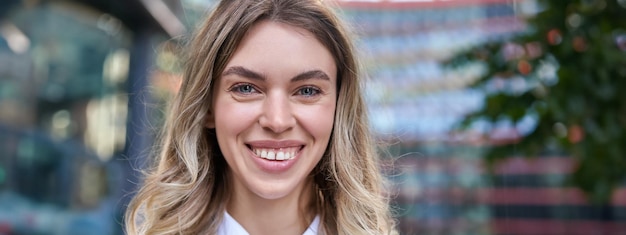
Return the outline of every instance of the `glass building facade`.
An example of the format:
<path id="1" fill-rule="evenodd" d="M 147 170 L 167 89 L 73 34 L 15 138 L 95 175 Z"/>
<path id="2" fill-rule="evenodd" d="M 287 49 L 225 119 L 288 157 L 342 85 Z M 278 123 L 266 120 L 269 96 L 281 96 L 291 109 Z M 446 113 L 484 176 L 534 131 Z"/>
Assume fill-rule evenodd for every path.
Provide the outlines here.
<path id="1" fill-rule="evenodd" d="M 148 66 L 152 64 L 150 43 L 166 36 L 162 31 L 152 31 L 149 23 L 122 21 L 120 11 L 108 10 L 96 1 L 2 1 L 0 7 L 0 234 L 122 234 L 121 215 L 124 206 L 135 187 L 140 154 L 133 149 L 147 149 L 154 132 L 143 121 L 151 101 L 147 88 Z"/>

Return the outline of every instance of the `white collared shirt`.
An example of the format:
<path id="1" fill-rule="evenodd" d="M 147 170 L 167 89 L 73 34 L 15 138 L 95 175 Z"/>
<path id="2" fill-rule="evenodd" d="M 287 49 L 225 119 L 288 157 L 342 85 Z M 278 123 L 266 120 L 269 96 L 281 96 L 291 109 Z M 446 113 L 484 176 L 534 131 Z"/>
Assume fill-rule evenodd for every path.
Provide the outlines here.
<path id="1" fill-rule="evenodd" d="M 249 233 L 230 215 L 225 211 L 223 220 L 218 229 L 217 235 L 249 235 Z M 319 216 L 316 216 L 310 225 L 307 229 L 302 235 L 317 235 L 320 222 Z"/>

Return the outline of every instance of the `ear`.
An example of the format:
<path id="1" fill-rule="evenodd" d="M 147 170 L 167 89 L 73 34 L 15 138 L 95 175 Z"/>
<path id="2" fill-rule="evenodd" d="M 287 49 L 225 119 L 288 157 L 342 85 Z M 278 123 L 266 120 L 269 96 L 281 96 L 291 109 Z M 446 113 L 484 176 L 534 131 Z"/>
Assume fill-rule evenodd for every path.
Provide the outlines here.
<path id="1" fill-rule="evenodd" d="M 215 117 L 212 110 L 209 110 L 205 118 L 205 127 L 209 128 L 210 129 L 214 129 L 215 127 Z"/>

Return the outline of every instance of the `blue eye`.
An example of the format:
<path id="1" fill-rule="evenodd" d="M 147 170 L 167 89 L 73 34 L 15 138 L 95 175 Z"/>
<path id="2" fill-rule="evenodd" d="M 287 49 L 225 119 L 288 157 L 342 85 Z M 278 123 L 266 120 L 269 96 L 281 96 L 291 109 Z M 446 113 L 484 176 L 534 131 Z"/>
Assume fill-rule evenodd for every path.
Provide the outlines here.
<path id="1" fill-rule="evenodd" d="M 319 89 L 312 87 L 304 87 L 298 90 L 298 95 L 307 96 L 314 96 L 318 95 L 321 91 Z"/>
<path id="2" fill-rule="evenodd" d="M 243 84 L 235 86 L 233 90 L 236 92 L 244 94 L 249 94 L 257 92 L 255 88 L 252 85 L 248 84 Z"/>

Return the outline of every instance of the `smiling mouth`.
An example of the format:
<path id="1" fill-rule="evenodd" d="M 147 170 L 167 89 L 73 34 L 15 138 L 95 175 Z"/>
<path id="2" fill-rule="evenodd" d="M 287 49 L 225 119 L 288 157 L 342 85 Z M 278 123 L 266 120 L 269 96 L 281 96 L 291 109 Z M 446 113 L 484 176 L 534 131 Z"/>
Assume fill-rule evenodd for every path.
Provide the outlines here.
<path id="1" fill-rule="evenodd" d="M 257 157 L 269 160 L 279 161 L 290 160 L 295 158 L 299 152 L 304 146 L 291 147 L 279 148 L 264 148 L 247 145 L 247 146 Z"/>

